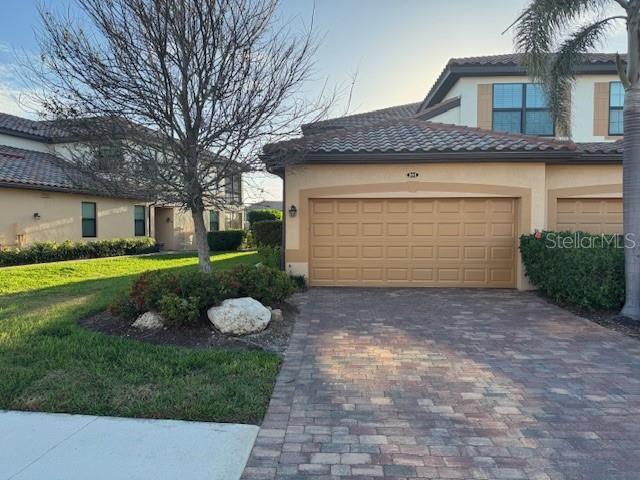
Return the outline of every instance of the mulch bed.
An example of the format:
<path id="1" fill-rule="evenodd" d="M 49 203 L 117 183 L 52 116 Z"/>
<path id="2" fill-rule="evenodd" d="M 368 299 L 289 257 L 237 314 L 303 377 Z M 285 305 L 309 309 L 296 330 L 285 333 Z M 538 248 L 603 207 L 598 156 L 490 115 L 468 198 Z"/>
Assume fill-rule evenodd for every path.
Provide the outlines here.
<path id="1" fill-rule="evenodd" d="M 635 339 L 640 339 L 640 321 L 635 321 L 626 317 L 619 315 L 619 311 L 609 311 L 605 310 L 597 311 L 590 311 L 581 309 L 571 305 L 567 305 L 553 301 L 545 297 L 541 297 L 547 301 L 555 304 L 577 315 L 600 325 L 606 328 L 617 331 Z"/>
<path id="2" fill-rule="evenodd" d="M 104 311 L 82 319 L 79 324 L 87 329 L 103 333 L 160 345 L 167 345 L 185 347 L 197 349 L 214 348 L 239 349 L 259 349 L 283 354 L 286 349 L 293 326 L 296 313 L 295 307 L 286 303 L 276 307 L 282 310 L 284 319 L 280 321 L 272 321 L 264 331 L 254 334 L 235 337 L 222 334 L 218 331 L 205 319 L 201 319 L 198 325 L 187 327 L 181 327 L 165 328 L 157 330 L 141 330 L 132 327 L 130 322 Z"/>

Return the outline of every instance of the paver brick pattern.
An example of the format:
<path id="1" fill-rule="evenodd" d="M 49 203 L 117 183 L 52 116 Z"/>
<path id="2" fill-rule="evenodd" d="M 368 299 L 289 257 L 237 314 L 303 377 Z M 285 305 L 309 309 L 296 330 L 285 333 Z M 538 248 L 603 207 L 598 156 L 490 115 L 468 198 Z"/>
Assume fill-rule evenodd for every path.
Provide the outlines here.
<path id="1" fill-rule="evenodd" d="M 242 478 L 246 480 L 404 479 L 603 480 L 640 480 L 640 342 L 578 317 L 537 297 L 534 293 L 505 290 L 437 289 L 387 289 L 315 288 L 294 298 L 300 312 L 265 420 Z"/>

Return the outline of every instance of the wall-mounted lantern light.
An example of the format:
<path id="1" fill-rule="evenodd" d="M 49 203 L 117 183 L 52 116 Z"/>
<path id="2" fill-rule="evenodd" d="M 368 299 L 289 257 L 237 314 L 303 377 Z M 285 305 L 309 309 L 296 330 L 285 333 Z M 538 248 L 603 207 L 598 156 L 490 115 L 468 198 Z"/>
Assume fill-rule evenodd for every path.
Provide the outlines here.
<path id="1" fill-rule="evenodd" d="M 33 214 L 34 221 L 35 220 L 39 220 L 41 218 L 40 214 L 36 212 L 36 213 Z"/>
<path id="2" fill-rule="evenodd" d="M 294 217 L 296 217 L 297 213 L 297 209 L 295 205 L 292 204 L 288 211 L 289 212 L 289 216 L 293 218 Z"/>

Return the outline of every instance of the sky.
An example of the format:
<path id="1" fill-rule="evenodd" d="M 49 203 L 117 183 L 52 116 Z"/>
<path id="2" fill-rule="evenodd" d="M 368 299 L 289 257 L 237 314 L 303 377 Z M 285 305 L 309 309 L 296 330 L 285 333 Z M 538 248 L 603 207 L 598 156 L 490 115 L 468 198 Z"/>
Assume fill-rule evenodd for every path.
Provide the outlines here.
<path id="1" fill-rule="evenodd" d="M 291 20 L 293 26 L 309 25 L 312 17 L 315 30 L 321 41 L 315 60 L 313 81 L 305 87 L 305 94 L 315 99 L 325 86 L 342 92 L 332 109 L 332 117 L 422 100 L 449 58 L 513 52 L 513 41 L 511 33 L 502 34 L 527 4 L 528 0 L 282 0 L 279 15 L 284 20 Z M 20 56 L 38 54 L 35 33 L 39 27 L 37 8 L 40 0 L 2 0 L 3 14 L 0 18 L 0 111 L 28 117 L 34 117 L 33 107 L 25 105 L 24 85 L 18 76 Z M 245 190 L 246 203 L 267 199 L 281 199 L 281 180 L 267 174 L 255 174 L 248 180 Z M 612 32 L 607 42 L 598 50 L 612 52 L 626 52 L 625 32 L 622 28 Z M 73 0 L 42 0 L 43 4 L 56 10 L 73 8 Z M 348 102 L 348 93 L 353 83 L 352 98 Z"/>

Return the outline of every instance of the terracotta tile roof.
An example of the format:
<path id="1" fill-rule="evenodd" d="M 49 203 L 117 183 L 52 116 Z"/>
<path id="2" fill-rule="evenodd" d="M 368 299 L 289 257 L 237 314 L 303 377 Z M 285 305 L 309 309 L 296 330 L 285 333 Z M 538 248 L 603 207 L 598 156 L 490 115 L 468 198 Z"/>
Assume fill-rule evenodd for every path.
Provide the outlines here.
<path id="1" fill-rule="evenodd" d="M 355 128 L 336 130 L 269 145 L 265 147 L 265 154 L 271 154 L 279 152 L 332 153 L 356 153 L 455 152 L 499 152 L 503 151 L 522 152 L 563 151 L 569 152 L 577 150 L 573 142 L 556 140 L 552 138 L 509 134 L 488 131 L 475 128 L 410 119 L 404 119 Z"/>
<path id="2" fill-rule="evenodd" d="M 302 128 L 304 135 L 310 135 L 328 131 L 329 130 L 367 126 L 382 122 L 407 118 L 411 118 L 416 112 L 421 102 L 415 102 L 413 103 L 405 104 L 376 110 L 367 112 L 329 119 L 303 125 Z"/>
<path id="3" fill-rule="evenodd" d="M 623 143 L 622 139 L 612 142 L 592 142 L 578 143 L 577 146 L 579 151 L 592 154 L 621 154 L 624 152 Z"/>
<path id="4" fill-rule="evenodd" d="M 63 160 L 53 155 L 46 153 L 21 149 L 0 145 L 0 183 L 7 184 L 25 185 L 74 190 L 75 186 L 68 176 L 64 168 Z"/>
<path id="5" fill-rule="evenodd" d="M 49 191 L 63 191 L 71 193 L 85 193 L 109 197 L 116 196 L 112 193 L 107 192 L 91 179 L 81 175 L 68 163 L 63 159 L 48 153 L 22 149 L 0 145 L 0 186 L 6 187 L 25 188 Z M 145 198 L 131 189 L 130 193 L 117 196 L 124 198 Z"/>
<path id="6" fill-rule="evenodd" d="M 49 141 L 57 137 L 63 137 L 66 133 L 56 125 L 56 122 L 50 121 L 40 121 L 32 120 L 4 113 L 0 113 L 0 132 L 4 131 L 7 132 L 20 134 L 31 137 L 35 137 L 43 141 Z"/>

